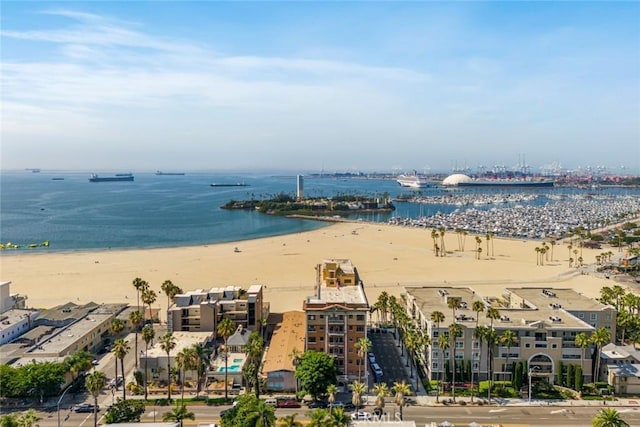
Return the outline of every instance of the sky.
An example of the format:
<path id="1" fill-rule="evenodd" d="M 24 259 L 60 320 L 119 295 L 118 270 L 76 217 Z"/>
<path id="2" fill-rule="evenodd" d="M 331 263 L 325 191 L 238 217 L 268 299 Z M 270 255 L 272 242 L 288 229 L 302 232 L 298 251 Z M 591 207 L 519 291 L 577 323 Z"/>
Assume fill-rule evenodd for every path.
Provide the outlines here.
<path id="1" fill-rule="evenodd" d="M 501 165 L 514 168 L 526 163 L 534 173 L 553 165 L 565 169 L 598 169 L 613 173 L 640 173 L 640 2 L 565 2 L 289 1 L 232 2 L 112 1 L 2 1 L 0 13 L 1 95 L 1 165 L 4 170 L 30 168 L 86 170 L 168 170 L 409 171 L 441 172 L 464 167 L 474 170 Z"/>

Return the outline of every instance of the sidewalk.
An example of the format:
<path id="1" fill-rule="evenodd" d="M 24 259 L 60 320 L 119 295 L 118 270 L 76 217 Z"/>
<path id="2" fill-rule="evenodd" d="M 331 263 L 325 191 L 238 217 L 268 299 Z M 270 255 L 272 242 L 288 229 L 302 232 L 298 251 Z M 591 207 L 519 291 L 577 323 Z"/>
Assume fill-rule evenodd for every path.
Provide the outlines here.
<path id="1" fill-rule="evenodd" d="M 530 403 L 527 399 L 509 398 L 492 398 L 491 406 L 533 406 L 574 407 L 640 407 L 640 400 L 634 399 L 617 398 L 613 401 L 589 400 L 548 400 L 532 399 Z M 436 396 L 415 396 L 416 404 L 422 406 L 445 406 L 442 402 L 451 398 L 448 396 L 440 396 L 440 403 L 436 403 Z M 456 397 L 456 405 L 450 404 L 447 406 L 461 406 L 459 402 L 464 401 L 466 405 L 471 405 L 471 397 Z M 488 405 L 486 398 L 474 398 L 475 406 L 478 400 L 482 401 L 484 405 Z"/>

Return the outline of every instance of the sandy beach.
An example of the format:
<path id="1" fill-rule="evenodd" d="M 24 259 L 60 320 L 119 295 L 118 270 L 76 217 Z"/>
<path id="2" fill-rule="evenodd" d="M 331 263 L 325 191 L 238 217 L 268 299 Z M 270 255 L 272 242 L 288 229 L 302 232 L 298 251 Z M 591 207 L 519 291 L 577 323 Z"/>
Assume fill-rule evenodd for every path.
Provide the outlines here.
<path id="1" fill-rule="evenodd" d="M 481 259 L 476 259 L 474 236 L 466 236 L 465 251 L 458 251 L 458 236 L 452 232 L 445 235 L 447 257 L 435 257 L 430 230 L 369 223 L 337 223 L 318 230 L 302 233 L 230 243 L 174 248 L 63 253 L 14 253 L 0 255 L 1 281 L 12 281 L 11 292 L 28 296 L 29 307 L 47 308 L 70 301 L 78 303 L 93 301 L 102 303 L 125 302 L 135 304 L 136 294 L 131 281 L 137 277 L 145 279 L 159 295 L 156 307 L 166 308 L 166 298 L 160 291 L 160 284 L 168 278 L 185 291 L 221 286 L 262 284 L 266 286 L 266 298 L 271 304 L 271 312 L 301 309 L 303 298 L 313 293 L 316 264 L 328 258 L 349 258 L 355 264 L 365 285 L 369 301 L 373 304 L 382 290 L 399 296 L 404 286 L 471 286 L 483 295 L 500 295 L 506 286 L 542 286 L 575 288 L 589 297 L 597 297 L 602 286 L 611 285 L 611 281 L 569 267 L 569 248 L 559 242 L 553 249 L 553 258 L 537 266 L 535 249 L 542 242 L 495 238 L 492 243 L 494 254 L 488 256 L 484 236 Z M 616 249 L 605 248 L 595 250 L 583 249 L 584 264 L 595 264 L 595 256 L 609 249 L 617 255 Z"/>

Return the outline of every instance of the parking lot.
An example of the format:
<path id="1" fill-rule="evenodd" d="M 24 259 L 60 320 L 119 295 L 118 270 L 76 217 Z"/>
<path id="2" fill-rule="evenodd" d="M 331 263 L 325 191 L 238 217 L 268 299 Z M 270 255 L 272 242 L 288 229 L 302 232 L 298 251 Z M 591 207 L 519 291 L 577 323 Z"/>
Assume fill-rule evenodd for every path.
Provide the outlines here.
<path id="1" fill-rule="evenodd" d="M 399 348 L 396 347 L 397 341 L 391 331 L 388 332 L 384 329 L 370 329 L 367 335 L 372 344 L 372 350 L 375 355 L 376 362 L 381 368 L 383 372 L 382 381 L 386 383 L 390 387 L 394 385 L 392 383 L 408 379 L 405 366 L 406 362 L 400 357 Z M 375 383 L 375 377 L 369 368 L 369 376 L 374 379 L 371 381 Z"/>

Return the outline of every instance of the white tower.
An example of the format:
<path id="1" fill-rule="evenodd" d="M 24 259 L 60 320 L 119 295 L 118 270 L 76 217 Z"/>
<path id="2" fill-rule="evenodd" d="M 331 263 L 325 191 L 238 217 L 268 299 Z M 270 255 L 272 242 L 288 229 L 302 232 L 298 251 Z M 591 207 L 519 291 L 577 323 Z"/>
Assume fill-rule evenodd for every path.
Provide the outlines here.
<path id="1" fill-rule="evenodd" d="M 304 196 L 304 188 L 303 175 L 297 175 L 297 200 L 299 201 L 303 200 Z"/>

